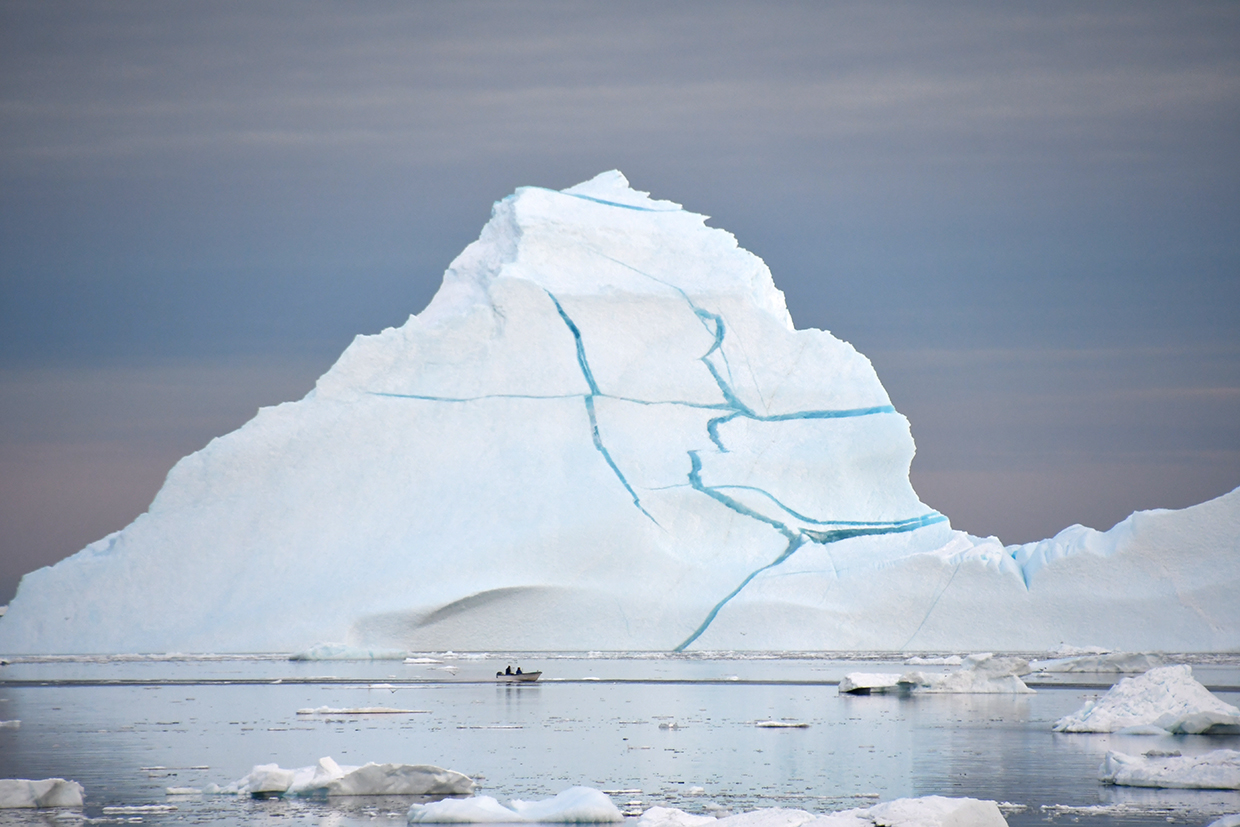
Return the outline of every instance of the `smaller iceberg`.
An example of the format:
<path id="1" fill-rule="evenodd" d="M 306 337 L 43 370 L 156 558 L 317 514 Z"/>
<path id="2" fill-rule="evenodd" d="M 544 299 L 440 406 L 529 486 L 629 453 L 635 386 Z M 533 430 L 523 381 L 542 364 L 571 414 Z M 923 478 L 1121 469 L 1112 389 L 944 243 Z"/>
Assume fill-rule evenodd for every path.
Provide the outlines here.
<path id="1" fill-rule="evenodd" d="M 1218 699 L 1192 677 L 1191 668 L 1185 664 L 1154 668 L 1139 676 L 1121 679 L 1101 699 L 1089 702 L 1078 711 L 1056 721 L 1052 729 L 1061 732 L 1112 732 L 1123 731 L 1127 734 L 1203 733 L 1221 727 L 1240 726 L 1240 709 Z"/>
<path id="2" fill-rule="evenodd" d="M 549 799 L 529 802 L 514 799 L 507 808 L 489 795 L 460 799 L 447 799 L 427 804 L 413 804 L 407 816 L 408 823 L 565 823 L 586 824 L 624 821 L 624 817 L 608 796 L 600 790 L 584 787 L 572 787 Z"/>
<path id="3" fill-rule="evenodd" d="M 917 671 L 902 674 L 886 673 L 849 673 L 838 686 L 841 694 L 925 693 L 954 694 L 1029 694 L 1034 692 L 1019 677 L 1029 672 L 1027 660 L 1011 657 L 997 657 L 991 653 L 981 653 L 968 656 L 957 669 L 942 675 L 927 675 Z"/>
<path id="4" fill-rule="evenodd" d="M 223 787 L 213 784 L 206 786 L 204 793 L 250 795 L 256 797 L 285 796 L 433 795 L 470 795 L 475 785 L 472 779 L 458 772 L 431 765 L 387 764 L 369 763 L 363 766 L 340 766 L 331 757 L 324 757 L 314 766 L 295 769 L 284 769 L 275 764 L 256 765 L 247 776 Z"/>
<path id="5" fill-rule="evenodd" d="M 51 778 L 40 780 L 14 779 L 0 779 L 0 809 L 23 808 L 81 807 L 83 803 L 84 788 L 79 783 L 59 778 Z"/>
<path id="6" fill-rule="evenodd" d="M 1177 752 L 1168 754 L 1154 751 L 1135 756 L 1112 751 L 1108 752 L 1099 770 L 1099 780 L 1106 784 L 1134 787 L 1189 789 L 1240 790 L 1240 751 L 1223 749 L 1197 756 L 1182 756 Z"/>

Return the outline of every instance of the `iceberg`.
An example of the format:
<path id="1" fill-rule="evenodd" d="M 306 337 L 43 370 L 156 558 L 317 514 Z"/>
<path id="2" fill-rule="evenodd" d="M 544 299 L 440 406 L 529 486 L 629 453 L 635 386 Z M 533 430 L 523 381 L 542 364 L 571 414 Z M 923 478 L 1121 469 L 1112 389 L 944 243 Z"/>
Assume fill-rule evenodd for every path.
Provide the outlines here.
<path id="1" fill-rule="evenodd" d="M 248 775 L 225 786 L 209 785 L 202 791 L 212 795 L 292 796 L 426 795 L 470 795 L 474 789 L 474 781 L 461 773 L 435 766 L 372 762 L 362 766 L 340 766 L 331 757 L 324 757 L 314 766 L 291 769 L 282 768 L 275 764 L 256 765 Z"/>
<path id="2" fill-rule="evenodd" d="M 1027 661 L 1014 657 L 997 657 L 991 653 L 979 653 L 964 658 L 961 667 L 945 674 L 928 676 L 921 672 L 893 673 L 850 673 L 840 681 L 838 693 L 859 695 L 896 693 L 967 694 L 1030 694 L 1034 692 L 1019 677 L 1029 672 Z"/>
<path id="3" fill-rule="evenodd" d="M 82 807 L 84 791 L 79 783 L 59 778 L 37 780 L 17 779 L 0 779 L 0 809 L 16 808 L 20 809 L 66 807 Z"/>
<path id="4" fill-rule="evenodd" d="M 572 787 L 549 799 L 530 802 L 514 799 L 508 808 L 490 796 L 479 796 L 463 799 L 447 799 L 427 804 L 415 804 L 411 806 L 407 818 L 408 823 L 570 823 L 581 824 L 623 822 L 624 817 L 608 796 L 599 790 L 585 787 Z"/>
<path id="5" fill-rule="evenodd" d="M 1240 751 L 1222 749 L 1196 756 L 1182 756 L 1177 752 L 1168 755 L 1152 752 L 1135 756 L 1113 751 L 1108 752 L 1099 770 L 1099 778 L 1103 783 L 1123 786 L 1156 788 L 1240 790 Z"/>
<path id="6" fill-rule="evenodd" d="M 1100 699 L 1089 702 L 1079 710 L 1054 722 L 1053 730 L 1063 732 L 1124 732 L 1131 734 L 1203 733 L 1219 727 L 1240 727 L 1240 709 L 1219 699 L 1192 677 L 1191 667 L 1183 664 L 1155 668 L 1141 675 L 1122 679 Z"/>
<path id="7" fill-rule="evenodd" d="M 797 330 L 765 264 L 701 215 L 633 189 L 613 170 L 562 191 L 525 186 L 498 203 L 480 236 L 451 263 L 432 302 L 400 327 L 356 338 L 304 399 L 260 410 L 253 420 L 178 462 L 144 515 L 65 560 L 26 575 L 0 626 L 0 653 L 86 653 L 127 651 L 300 652 L 302 657 L 389 657 L 438 650 L 1047 650 L 1066 641 L 1098 643 L 1117 650 L 1213 651 L 1234 648 L 1240 617 L 1240 490 L 1183 511 L 1139 512 L 1106 533 L 1075 526 L 1044 542 L 1014 547 L 954 530 L 946 517 L 920 501 L 907 476 L 914 449 L 909 423 L 893 406 L 869 359 L 825 330 Z"/>

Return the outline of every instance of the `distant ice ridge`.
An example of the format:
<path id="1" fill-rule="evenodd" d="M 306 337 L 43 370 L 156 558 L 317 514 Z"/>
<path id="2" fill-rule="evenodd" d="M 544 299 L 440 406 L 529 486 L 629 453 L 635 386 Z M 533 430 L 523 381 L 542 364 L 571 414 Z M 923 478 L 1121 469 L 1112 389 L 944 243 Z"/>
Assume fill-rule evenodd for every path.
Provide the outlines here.
<path id="1" fill-rule="evenodd" d="M 1078 711 L 1060 719 L 1053 725 L 1053 730 L 1065 732 L 1125 732 L 1131 734 L 1203 733 L 1219 727 L 1240 728 L 1240 709 L 1219 699 L 1192 677 L 1191 668 L 1185 664 L 1155 668 L 1141 675 L 1122 679 L 1099 700 L 1089 702 Z"/>
<path id="2" fill-rule="evenodd" d="M 796 330 L 765 264 L 700 215 L 635 190 L 614 170 L 561 192 L 528 186 L 499 202 L 479 238 L 452 262 L 432 303 L 400 327 L 356 339 L 304 399 L 271 408 L 177 463 L 146 514 L 63 562 L 27 575 L 0 626 L 0 653 L 156 651 L 308 652 L 309 658 L 440 650 L 1026 650 L 1089 642 L 1117 650 L 1213 651 L 1235 648 L 1240 613 L 1240 490 L 1181 512 L 1140 512 L 1104 534 L 1077 525 L 1044 542 L 1015 547 L 953 531 L 945 517 L 919 501 L 907 478 L 914 447 L 908 423 L 893 407 L 869 360 L 825 330 Z"/>

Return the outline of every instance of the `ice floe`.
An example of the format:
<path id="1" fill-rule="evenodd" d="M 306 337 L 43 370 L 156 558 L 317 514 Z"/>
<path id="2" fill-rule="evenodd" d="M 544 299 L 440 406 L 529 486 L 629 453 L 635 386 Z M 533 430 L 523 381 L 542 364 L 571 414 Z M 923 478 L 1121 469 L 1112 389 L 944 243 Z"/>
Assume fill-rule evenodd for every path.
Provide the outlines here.
<path id="1" fill-rule="evenodd" d="M 314 766 L 291 769 L 284 769 L 275 764 L 256 765 L 247 776 L 223 787 L 215 784 L 208 785 L 202 792 L 212 794 L 317 796 L 392 795 L 468 795 L 474 791 L 474 780 L 458 772 L 431 765 L 415 765 L 392 763 L 369 763 L 363 766 L 340 766 L 331 757 L 324 757 Z"/>
<path id="2" fill-rule="evenodd" d="M 1034 692 L 1019 677 L 1029 671 L 1027 660 L 1011 657 L 997 657 L 991 653 L 979 653 L 964 658 L 960 668 L 941 675 L 928 675 L 915 670 L 901 674 L 889 673 L 850 673 L 841 680 L 838 691 L 842 694 L 922 693 L 963 694 L 1026 694 Z"/>
<path id="3" fill-rule="evenodd" d="M 1108 752 L 1099 770 L 1099 778 L 1103 783 L 1121 786 L 1163 788 L 1240 790 L 1240 752 L 1224 749 L 1195 756 L 1184 756 L 1153 751 L 1140 755 L 1131 755 L 1113 751 Z"/>
<path id="4" fill-rule="evenodd" d="M 1210 823 L 1207 827 L 1240 827 L 1240 813 L 1224 816 Z"/>
<path id="5" fill-rule="evenodd" d="M 1220 727 L 1240 726 L 1240 709 L 1219 699 L 1192 677 L 1191 668 L 1185 664 L 1155 668 L 1141 675 L 1122 679 L 1102 698 L 1088 703 L 1078 711 L 1056 721 L 1052 729 L 1062 732 L 1123 732 L 1127 734 L 1201 733 Z"/>
<path id="6" fill-rule="evenodd" d="M 717 819 L 711 816 L 694 815 L 674 808 L 652 807 L 637 820 L 636 827 L 704 827 L 713 823 L 714 827 L 1006 827 L 1007 823 L 995 801 L 967 798 L 951 798 L 939 796 L 899 799 L 865 808 L 856 808 L 819 816 L 803 810 L 780 808 L 763 809 Z"/>
<path id="7" fill-rule="evenodd" d="M 21 720 L 0 720 L 0 729 L 16 729 L 20 728 Z"/>
<path id="8" fill-rule="evenodd" d="M 572 787 L 549 799 L 534 801 L 513 800 L 507 808 L 489 795 L 460 799 L 447 799 L 427 804 L 413 804 L 408 813 L 408 823 L 598 823 L 623 821 L 623 815 L 607 795 L 596 789 L 584 787 Z"/>
<path id="9" fill-rule="evenodd" d="M 0 779 L 0 809 L 25 808 L 80 807 L 83 803 L 84 790 L 81 784 L 60 778 L 51 778 L 39 780 L 15 779 Z"/>

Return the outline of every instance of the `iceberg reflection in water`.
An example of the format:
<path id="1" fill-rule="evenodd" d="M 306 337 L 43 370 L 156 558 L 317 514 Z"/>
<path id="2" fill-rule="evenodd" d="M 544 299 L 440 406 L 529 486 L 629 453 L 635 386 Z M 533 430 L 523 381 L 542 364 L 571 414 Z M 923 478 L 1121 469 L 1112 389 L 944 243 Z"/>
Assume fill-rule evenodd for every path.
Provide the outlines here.
<path id="1" fill-rule="evenodd" d="M 1165 824 L 1168 817 L 1203 824 L 1226 812 L 1240 812 L 1240 792 L 1120 789 L 1098 783 L 1098 769 L 1108 751 L 1180 750 L 1185 756 L 1240 747 L 1240 735 L 1147 736 L 1055 733 L 1051 724 L 1107 690 L 1117 675 L 1072 674 L 1073 682 L 1058 686 L 1029 678 L 1036 695 L 840 696 L 836 684 L 849 671 L 899 671 L 904 661 L 760 656 L 598 657 L 504 653 L 485 657 L 436 655 L 430 662 L 376 661 L 291 662 L 284 659 L 19 661 L 0 670 L 0 711 L 22 727 L 0 732 L 0 777 L 70 778 L 85 786 L 87 817 L 105 816 L 103 807 L 176 806 L 176 810 L 145 811 L 145 824 L 190 822 L 245 825 L 327 820 L 334 824 L 404 823 L 409 797 L 307 800 L 167 795 L 167 788 L 197 789 L 242 778 L 256 765 L 307 766 L 330 754 L 342 764 L 381 762 L 432 764 L 463 772 L 498 801 L 542 799 L 575 785 L 618 791 L 614 803 L 628 813 L 658 805 L 711 814 L 780 806 L 824 813 L 914 795 L 966 796 L 1023 805 L 1006 811 L 1009 824 Z M 1200 656 L 1193 673 L 1227 703 L 1240 702 L 1240 656 Z M 518 660 L 543 669 L 539 684 L 495 684 L 496 665 Z M 14 813 L 0 815 L 0 823 L 41 823 L 46 814 Z M 435 670 L 442 659 L 460 666 L 455 674 Z M 297 715 L 305 709 L 339 710 L 339 714 Z M 774 720 L 807 726 L 756 726 Z"/>

